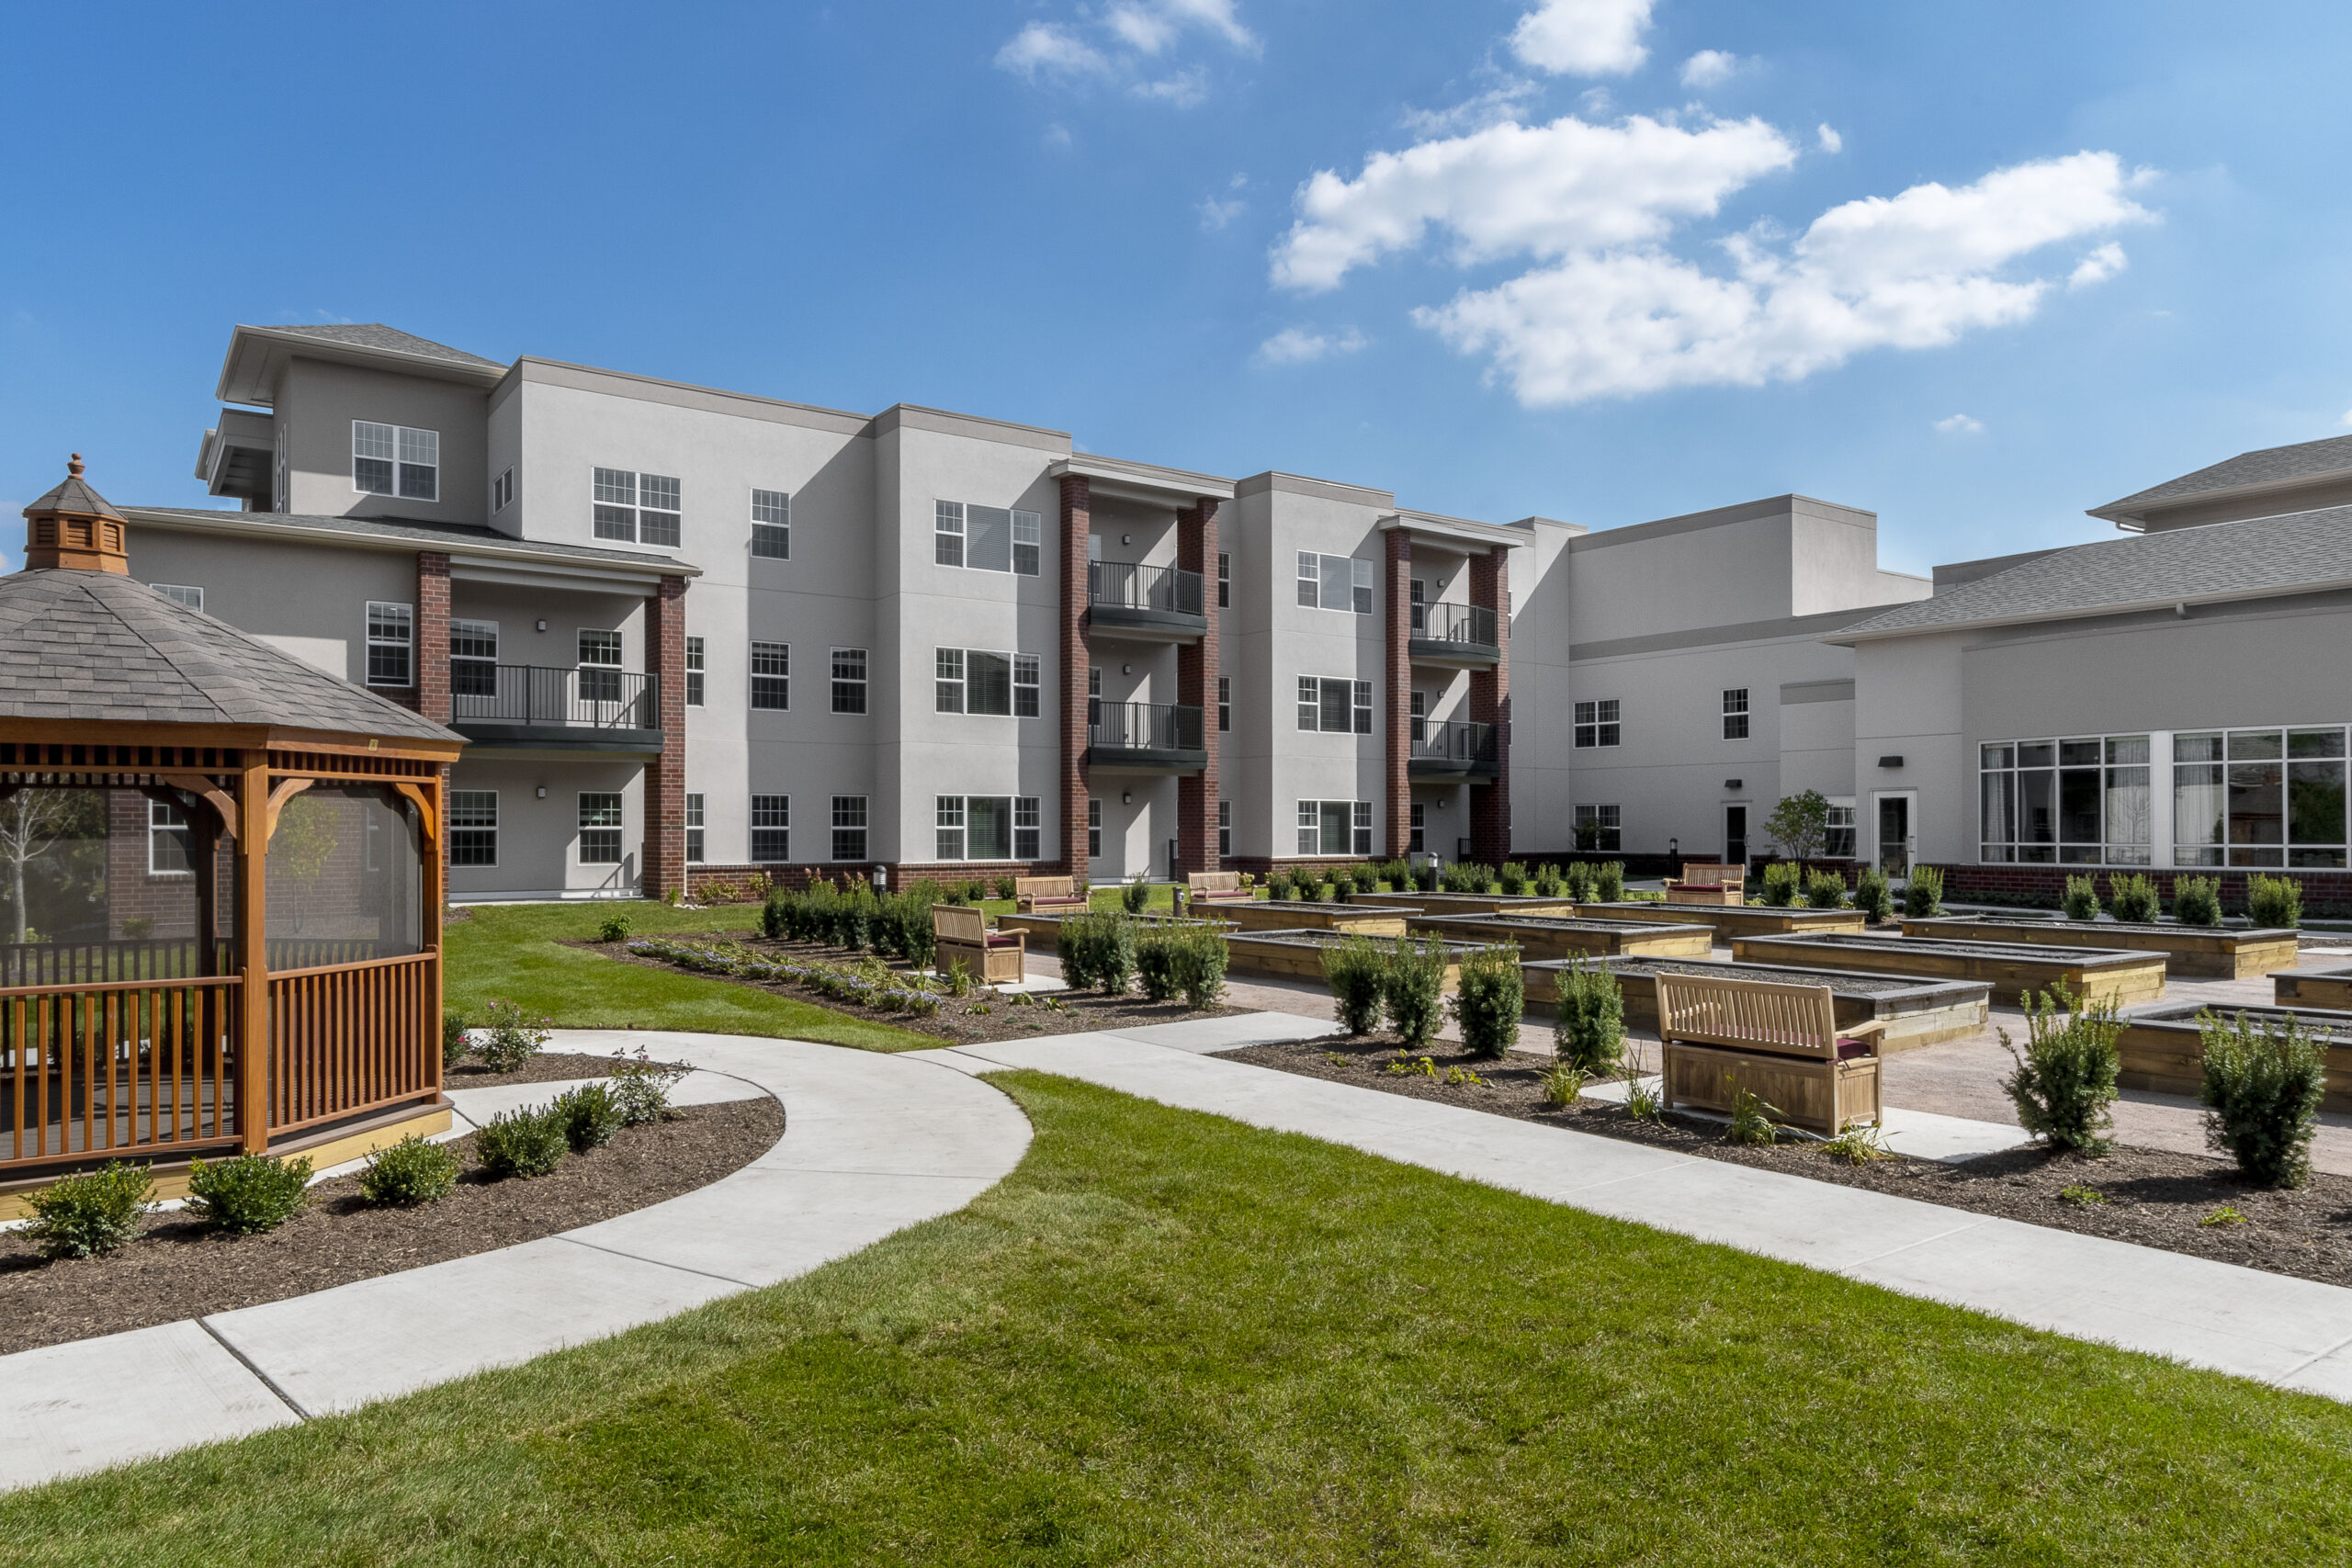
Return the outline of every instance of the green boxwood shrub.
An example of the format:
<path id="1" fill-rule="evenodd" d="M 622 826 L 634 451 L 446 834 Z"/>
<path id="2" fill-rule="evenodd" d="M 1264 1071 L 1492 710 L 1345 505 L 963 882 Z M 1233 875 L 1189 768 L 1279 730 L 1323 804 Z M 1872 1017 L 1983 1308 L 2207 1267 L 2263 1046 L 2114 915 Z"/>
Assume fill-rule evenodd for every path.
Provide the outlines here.
<path id="1" fill-rule="evenodd" d="M 2110 911 L 2118 921 L 2129 923 L 2155 923 L 2159 918 L 2160 902 L 2155 885 L 2146 874 L 2135 873 L 2126 876 L 2110 876 L 2109 886 Z"/>
<path id="2" fill-rule="evenodd" d="M 485 1169 L 494 1177 L 537 1178 L 557 1169 L 569 1149 L 566 1121 L 551 1107 L 501 1112 L 475 1134 L 476 1153 Z"/>
<path id="3" fill-rule="evenodd" d="M 1136 942 L 1136 972 L 1144 998 L 1156 1003 L 1172 1000 L 1181 989 L 1176 972 L 1176 944 L 1173 932 L 1167 928 L 1154 927 L 1137 931 Z"/>
<path id="4" fill-rule="evenodd" d="M 148 1167 L 110 1162 L 96 1170 L 63 1178 L 25 1200 L 34 1217 L 24 1232 L 46 1259 L 53 1260 L 96 1257 L 115 1251 L 137 1235 L 141 1218 L 153 1206 L 153 1188 Z"/>
<path id="5" fill-rule="evenodd" d="M 1492 1059 L 1502 1058 L 1517 1042 L 1523 1012 L 1524 994 L 1520 952 L 1512 943 L 1495 943 L 1464 955 L 1460 962 L 1458 987 L 1451 1005 L 1466 1049 L 1474 1055 Z"/>
<path id="6" fill-rule="evenodd" d="M 2275 876 L 2256 873 L 2246 878 L 2246 894 L 2248 913 L 2254 926 L 2267 929 L 2290 929 L 2300 926 L 2301 908 L 2301 888 L 2299 881 L 2290 876 Z"/>
<path id="7" fill-rule="evenodd" d="M 2110 1107 L 2116 1099 L 2120 1062 L 2117 1042 L 2120 1030 L 2113 1002 L 2089 1003 L 2077 999 L 2062 982 L 2051 992 L 2025 997 L 2030 1042 L 2020 1054 L 2005 1030 L 1998 1031 L 2000 1042 L 2012 1056 L 2017 1071 L 2001 1081 L 2027 1133 L 2052 1145 L 2087 1155 L 2104 1154 L 2112 1145 L 2103 1133 L 2112 1124 Z"/>
<path id="8" fill-rule="evenodd" d="M 2174 882 L 2173 913 L 2183 925 L 2210 928 L 2221 926 L 2222 919 L 2218 880 L 2211 877 L 2179 876 Z"/>
<path id="9" fill-rule="evenodd" d="M 1623 1035 L 1623 1006 L 1621 987 L 1605 963 L 1578 957 L 1558 974 L 1559 993 L 1554 1036 L 1555 1055 L 1559 1060 L 1587 1074 L 1614 1074 L 1621 1059 Z"/>
<path id="10" fill-rule="evenodd" d="M 1924 865 L 1914 865 L 1905 892 L 1904 913 L 1909 918 L 1931 918 L 1942 913 L 1943 874 L 1936 868 Z"/>
<path id="11" fill-rule="evenodd" d="M 1204 1010 L 1217 1006 L 1223 998 L 1229 963 L 1229 946 L 1226 933 L 1205 923 L 1198 925 L 1188 924 L 1175 929 L 1175 978 L 1189 1009 Z"/>
<path id="12" fill-rule="evenodd" d="M 1390 956 L 1388 946 L 1357 934 L 1323 947 L 1321 957 L 1325 980 L 1334 998 L 1339 1020 L 1351 1035 L 1363 1035 L 1377 1028 L 1382 1015 Z"/>
<path id="13" fill-rule="evenodd" d="M 1565 879 L 1557 864 L 1546 862 L 1537 869 L 1532 883 L 1534 892 L 1540 897 L 1556 898 L 1564 896 L 1566 886 Z"/>
<path id="14" fill-rule="evenodd" d="M 2248 1179 L 2269 1188 L 2295 1188 L 2306 1184 L 2310 1174 L 2310 1150 L 2325 1081 L 2322 1049 L 2291 1014 L 2281 1026 L 2260 1021 L 2250 1023 L 2245 1012 L 2227 1023 L 2208 1010 L 2198 1018 L 2203 1054 L 2200 1100 L 2207 1108 L 2206 1131 L 2211 1146 L 2232 1156 Z"/>
<path id="15" fill-rule="evenodd" d="M 1894 903 L 1891 886 L 1883 870 L 1875 865 L 1868 865 L 1860 873 L 1852 895 L 1854 907 L 1863 912 L 1869 921 L 1875 923 L 1888 919 L 1893 912 Z"/>
<path id="16" fill-rule="evenodd" d="M 1794 862 L 1775 861 L 1763 867 L 1760 897 L 1767 907 L 1786 908 L 1794 904 L 1802 878 L 1801 869 Z"/>
<path id="17" fill-rule="evenodd" d="M 1377 870 L 1368 863 L 1352 867 L 1351 874 L 1353 889 L 1357 894 L 1373 894 L 1381 891 L 1382 875 Z"/>
<path id="18" fill-rule="evenodd" d="M 458 1065 L 469 1049 L 465 1018 L 457 1011 L 445 1011 L 442 1022 L 442 1053 L 445 1070 Z"/>
<path id="19" fill-rule="evenodd" d="M 277 1229 L 307 1205 L 312 1162 L 308 1156 L 288 1159 L 259 1154 L 243 1154 L 224 1160 L 191 1162 L 188 1182 L 188 1207 L 197 1217 L 220 1229 L 235 1234 L 257 1234 Z"/>
<path id="20" fill-rule="evenodd" d="M 518 1070 L 535 1055 L 549 1038 L 541 1020 L 535 1023 L 518 1004 L 510 1000 L 496 1000 L 491 1006 L 485 1035 L 476 1047 L 477 1053 L 493 1072 L 504 1074 Z"/>
<path id="21" fill-rule="evenodd" d="M 1400 858 L 1385 863 L 1380 869 L 1381 879 L 1389 890 L 1402 892 L 1412 891 L 1413 872 L 1408 863 Z"/>
<path id="22" fill-rule="evenodd" d="M 574 1153 L 584 1153 L 608 1144 L 626 1123 L 621 1106 L 609 1086 L 602 1081 L 576 1086 L 556 1096 L 549 1108 L 561 1122 L 568 1147 Z"/>
<path id="23" fill-rule="evenodd" d="M 1137 874 L 1124 885 L 1121 890 L 1121 899 L 1124 909 L 1130 914 L 1141 914 L 1148 906 L 1150 895 L 1149 886 L 1141 875 Z"/>
<path id="24" fill-rule="evenodd" d="M 1272 901 L 1290 901 L 1294 897 L 1294 879 L 1289 868 L 1277 868 L 1269 874 L 1266 883 L 1269 899 Z"/>
<path id="25" fill-rule="evenodd" d="M 1422 1050 L 1434 1036 L 1442 1019 L 1442 991 L 1447 955 L 1443 942 L 1434 937 L 1417 939 L 1409 936 L 1396 941 L 1386 953 L 1383 975 L 1383 1003 L 1390 1028 L 1401 1036 L 1408 1049 Z"/>
<path id="26" fill-rule="evenodd" d="M 2062 911 L 2068 920 L 2087 921 L 2096 919 L 2101 908 L 2093 877 L 2087 875 L 2071 875 L 2066 878 L 2061 902 Z"/>
<path id="27" fill-rule="evenodd" d="M 1620 903 L 1624 897 L 1625 867 L 1622 860 L 1602 863 L 1597 867 L 1595 878 L 1595 898 L 1599 903 Z"/>
<path id="28" fill-rule="evenodd" d="M 628 913 L 614 913 L 605 917 L 599 925 L 599 941 L 605 942 L 625 942 L 633 931 L 633 920 Z"/>
<path id="29" fill-rule="evenodd" d="M 1810 908 L 1830 909 L 1842 908 L 1846 905 L 1848 890 L 1842 874 L 1816 869 L 1808 875 L 1805 886 L 1805 903 Z"/>
<path id="30" fill-rule="evenodd" d="M 635 1126 L 651 1122 L 670 1114 L 669 1092 L 690 1070 L 683 1066 L 654 1062 L 641 1046 L 636 1058 L 622 1057 L 615 1064 L 607 1081 L 624 1125 Z"/>
<path id="31" fill-rule="evenodd" d="M 994 878 L 993 888 L 995 898 L 1003 901 L 1013 901 L 1017 896 L 1017 878 L 1009 874 Z"/>
<path id="32" fill-rule="evenodd" d="M 1590 863 L 1578 861 L 1570 863 L 1564 872 L 1564 896 L 1571 902 L 1578 905 L 1599 901 L 1598 889 L 1598 876 L 1594 866 Z"/>
<path id="33" fill-rule="evenodd" d="M 1500 891 L 1507 896 L 1523 896 L 1530 891 L 1531 880 L 1524 864 L 1515 862 L 1506 862 L 1499 870 L 1498 878 Z"/>
<path id="34" fill-rule="evenodd" d="M 458 1158 L 448 1148 L 414 1134 L 371 1154 L 359 1178 L 360 1195 L 367 1203 L 377 1206 L 408 1206 L 436 1201 L 453 1192 L 460 1168 Z"/>
<path id="35" fill-rule="evenodd" d="M 1066 982 L 1074 988 L 1092 988 L 1110 995 L 1125 994 L 1136 967 L 1136 925 L 1133 919 L 1120 910 L 1091 911 L 1064 919 L 1056 939 Z"/>

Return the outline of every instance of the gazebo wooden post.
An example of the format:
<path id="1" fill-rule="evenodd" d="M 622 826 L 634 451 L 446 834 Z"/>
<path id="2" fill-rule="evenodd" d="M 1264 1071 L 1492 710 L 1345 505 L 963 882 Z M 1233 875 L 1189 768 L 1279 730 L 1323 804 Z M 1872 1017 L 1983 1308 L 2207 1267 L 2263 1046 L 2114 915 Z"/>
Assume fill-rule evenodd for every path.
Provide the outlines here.
<path id="1" fill-rule="evenodd" d="M 447 814 L 440 769 L 428 779 L 419 781 L 430 806 L 421 816 L 424 831 L 420 844 L 422 896 L 420 942 L 434 954 L 434 982 L 431 987 L 430 1031 L 426 1045 L 431 1064 L 432 1081 L 437 1089 L 444 1084 L 444 1055 L 439 1047 L 444 1025 L 446 971 L 443 945 L 443 910 L 446 895 L 443 874 L 442 837 L 447 831 Z"/>
<path id="2" fill-rule="evenodd" d="M 267 1148 L 269 1131 L 268 1096 L 270 1025 L 266 931 L 266 869 L 269 836 L 269 768 L 266 750 L 257 747 L 246 752 L 239 781 L 234 938 L 241 980 L 241 1007 L 236 1082 L 237 1124 L 243 1151 L 259 1154 Z"/>

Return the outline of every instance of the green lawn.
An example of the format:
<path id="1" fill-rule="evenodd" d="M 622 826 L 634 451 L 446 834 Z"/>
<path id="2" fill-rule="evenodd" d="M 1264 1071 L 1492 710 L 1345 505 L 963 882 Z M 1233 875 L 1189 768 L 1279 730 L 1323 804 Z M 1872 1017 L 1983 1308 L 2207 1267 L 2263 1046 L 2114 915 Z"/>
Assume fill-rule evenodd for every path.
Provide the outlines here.
<path id="1" fill-rule="evenodd" d="M 734 983 L 610 959 L 559 943 L 558 939 L 593 939 L 605 918 L 626 913 L 636 934 L 753 930 L 759 914 L 755 905 L 684 911 L 652 901 L 476 906 L 469 919 L 447 927 L 446 1006 L 478 1022 L 495 999 L 509 999 L 561 1027 L 655 1029 L 780 1036 L 882 1051 L 935 1048 L 944 1043 L 935 1037 L 855 1019 L 822 1006 Z"/>
<path id="2" fill-rule="evenodd" d="M 971 1206 L 807 1277 L 620 1337 L 352 1416 L 0 1501 L 10 1561 L 29 1563 L 1982 1563 L 2338 1562 L 2352 1528 L 2352 1409 L 2058 1337 L 1378 1160 L 1035 1075 L 1004 1075 L 1039 1134 L 1023 1168 Z"/>

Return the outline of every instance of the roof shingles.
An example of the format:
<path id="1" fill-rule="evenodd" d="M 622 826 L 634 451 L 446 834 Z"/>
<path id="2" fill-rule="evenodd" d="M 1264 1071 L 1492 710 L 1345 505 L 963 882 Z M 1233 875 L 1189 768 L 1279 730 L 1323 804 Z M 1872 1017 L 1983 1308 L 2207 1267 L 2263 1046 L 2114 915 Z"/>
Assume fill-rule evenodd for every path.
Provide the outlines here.
<path id="1" fill-rule="evenodd" d="M 379 323 L 340 323 L 319 325 L 272 325 L 264 330 L 360 346 L 440 359 L 456 363 L 502 368 L 501 363 Z"/>
<path id="2" fill-rule="evenodd" d="M 2343 436 L 2246 452 L 2107 504 L 2092 514 L 2104 515 L 2118 512 L 2133 513 L 2149 506 L 2256 486 L 2285 482 L 2352 469 L 2352 436 Z"/>

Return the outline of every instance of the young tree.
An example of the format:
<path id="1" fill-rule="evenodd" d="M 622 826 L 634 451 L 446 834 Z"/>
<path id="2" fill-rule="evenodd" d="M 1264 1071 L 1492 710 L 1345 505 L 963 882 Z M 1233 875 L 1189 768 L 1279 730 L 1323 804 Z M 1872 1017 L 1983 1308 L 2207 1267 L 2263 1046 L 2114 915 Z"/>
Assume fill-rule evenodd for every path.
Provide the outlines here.
<path id="1" fill-rule="evenodd" d="M 1828 799 L 1816 790 L 1808 790 L 1781 799 L 1764 823 L 1765 832 L 1789 859 L 1802 862 L 1817 857 L 1826 845 L 1831 807 Z"/>
<path id="2" fill-rule="evenodd" d="M 53 855 L 59 845 L 78 840 L 102 846 L 104 840 L 102 796 L 95 790 L 28 787 L 17 790 L 0 800 L 0 867 L 5 867 L 8 908 L 6 928 L 11 943 L 25 943 L 31 923 L 28 906 L 28 872 L 40 863 L 61 892 L 70 892 L 78 874 L 94 873 L 96 866 L 69 863 L 92 859 L 87 855 Z"/>

